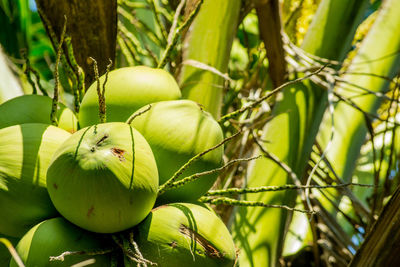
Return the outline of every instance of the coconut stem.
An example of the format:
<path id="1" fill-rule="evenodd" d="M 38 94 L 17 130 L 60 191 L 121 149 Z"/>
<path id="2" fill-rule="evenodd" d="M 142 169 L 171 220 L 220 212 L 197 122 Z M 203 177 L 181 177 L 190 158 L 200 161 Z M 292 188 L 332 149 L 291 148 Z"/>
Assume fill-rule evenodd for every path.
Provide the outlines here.
<path id="1" fill-rule="evenodd" d="M 103 84 L 102 92 L 103 102 L 103 106 L 104 118 L 106 115 L 106 111 L 105 94 L 105 89 L 106 89 L 105 87 L 108 80 L 108 76 L 113 63 L 111 59 L 109 59 L 109 63 L 106 67 L 105 80 Z"/>
<path id="2" fill-rule="evenodd" d="M 40 76 L 38 72 L 34 69 L 32 67 L 30 63 L 30 61 L 26 51 L 26 49 L 21 49 L 21 55 L 24 60 L 25 58 L 25 70 L 24 72 L 27 78 L 33 89 L 32 95 L 33 94 L 37 94 L 37 87 L 41 93 L 46 96 L 48 96 L 48 93 L 44 89 L 41 84 L 40 81 Z M 32 80 L 31 76 L 31 72 L 35 76 L 36 82 L 36 83 Z"/>
<path id="3" fill-rule="evenodd" d="M 310 186 L 305 185 L 297 186 L 299 185 L 290 184 L 279 186 L 264 186 L 249 188 L 232 188 L 221 190 L 212 190 L 207 192 L 204 196 L 221 196 L 225 195 L 226 196 L 242 194 L 253 193 L 257 193 L 275 191 L 293 190 L 310 189 L 320 189 L 337 188 L 341 188 L 351 186 L 370 187 L 374 187 L 374 185 L 354 183 L 343 183 L 345 184 L 331 185 L 323 185 L 325 186 L 317 185 L 308 185 Z"/>
<path id="4" fill-rule="evenodd" d="M 208 203 L 218 205 L 222 204 L 225 205 L 244 206 L 257 207 L 274 208 L 278 208 L 285 209 L 290 211 L 294 211 L 309 214 L 314 214 L 317 212 L 313 211 L 305 210 L 294 208 L 292 208 L 286 205 L 277 205 L 262 203 L 264 202 L 254 201 L 238 200 L 230 198 L 225 197 L 221 197 L 213 198 L 215 197 L 204 196 L 199 199 L 200 202 L 204 203 Z"/>
<path id="5" fill-rule="evenodd" d="M 112 237 L 115 243 L 120 247 L 123 252 L 125 258 L 129 259 L 129 261 L 138 263 L 137 264 L 137 266 L 141 267 L 147 267 L 147 264 L 154 265 L 158 265 L 144 258 L 140 251 L 138 246 L 136 242 L 134 241 L 132 232 L 130 232 L 129 235 L 129 239 L 125 237 L 122 233 L 119 237 L 116 235 L 112 235 Z M 132 249 L 133 246 L 133 251 Z"/>
<path id="6" fill-rule="evenodd" d="M 108 76 L 112 63 L 111 59 L 110 58 L 110 62 L 107 66 L 107 68 L 105 76 L 105 80 L 102 87 L 102 91 L 101 89 L 100 80 L 97 62 L 94 58 L 90 57 L 92 61 L 94 70 L 95 77 L 97 84 L 97 90 L 99 105 L 99 116 L 101 124 L 106 122 L 106 113 L 105 92 L 105 86 L 108 80 Z"/>
<path id="7" fill-rule="evenodd" d="M 50 119 L 53 125 L 57 126 L 58 124 L 56 117 L 57 110 L 58 108 L 59 88 L 59 82 L 60 84 L 59 77 L 59 65 L 61 57 L 62 51 L 62 43 L 63 45 L 66 29 L 67 22 L 67 18 L 68 17 L 64 16 L 65 21 L 64 22 L 63 28 L 60 39 L 57 49 L 57 55 L 56 59 L 54 75 L 55 79 L 54 95 L 53 97 L 51 114 L 50 115 Z"/>
<path id="8" fill-rule="evenodd" d="M 27 55 L 26 56 L 26 51 L 25 49 L 21 49 L 21 55 L 25 60 L 24 70 L 24 74 L 26 75 L 28 81 L 32 88 L 32 94 L 37 94 L 37 90 L 36 85 L 32 79 L 30 73 L 31 68 L 30 65 L 30 61 Z"/>
<path id="9" fill-rule="evenodd" d="M 193 157 L 187 162 L 177 171 L 174 174 L 169 180 L 159 187 L 158 194 L 158 196 L 162 195 L 169 188 L 173 185 L 173 184 L 186 169 L 194 162 L 209 152 L 214 150 L 221 146 L 230 140 L 242 133 L 241 130 L 233 135 L 224 139 L 223 141 L 213 147 L 210 148 L 198 154 Z"/>
<path id="10" fill-rule="evenodd" d="M 179 17 L 184 6 L 186 2 L 186 0 L 181 0 L 175 11 L 175 12 L 171 26 L 170 31 L 167 38 L 167 43 L 171 43 L 172 42 L 173 34 L 175 31 L 176 27 L 178 23 Z"/>
<path id="11" fill-rule="evenodd" d="M 123 38 L 122 34 L 118 33 L 117 38 L 117 42 L 121 51 L 127 62 L 128 66 L 134 66 L 136 61 L 137 62 L 138 62 L 134 56 L 134 49 L 132 48 L 132 44 L 128 43 L 128 41 Z"/>
<path id="12" fill-rule="evenodd" d="M 159 27 L 161 32 L 164 39 L 165 41 L 168 37 L 168 35 L 166 31 L 165 27 L 161 21 L 161 16 L 162 16 L 159 10 L 157 4 L 156 6 L 155 0 L 151 0 L 149 1 L 150 7 L 151 9 L 154 14 L 154 16 L 155 20 Z"/>
<path id="13" fill-rule="evenodd" d="M 67 48 L 68 58 L 72 68 L 74 72 L 72 76 L 73 77 L 74 77 L 76 81 L 77 82 L 73 84 L 73 91 L 75 99 L 74 101 L 75 109 L 76 112 L 79 112 L 79 108 L 85 92 L 84 93 L 85 87 L 85 75 L 83 70 L 78 64 L 75 58 L 72 44 L 71 39 L 71 37 L 66 37 L 65 42 Z"/>
<path id="14" fill-rule="evenodd" d="M 172 48 L 175 47 L 175 46 L 182 31 L 184 29 L 189 25 L 190 25 L 193 20 L 199 11 L 202 4 L 204 0 L 199 0 L 199 2 L 186 20 L 186 21 L 182 23 L 182 25 L 177 28 L 173 34 L 171 39 L 169 40 L 165 51 L 164 52 L 160 61 L 158 64 L 157 68 L 163 68 L 166 64 L 171 55 Z"/>
<path id="15" fill-rule="evenodd" d="M 139 62 L 139 63 L 143 64 L 140 59 L 140 56 L 144 56 L 145 57 L 150 56 L 148 51 L 142 48 L 139 40 L 125 27 L 123 23 L 119 23 L 118 28 L 119 26 L 119 34 L 123 40 L 128 46 L 132 52 L 132 56 L 136 55 L 135 54 L 139 55 L 139 57 L 137 58 L 133 58 L 134 60 Z"/>
<path id="16" fill-rule="evenodd" d="M 61 254 L 58 256 L 50 256 L 49 261 L 64 261 L 66 256 L 83 255 L 94 256 L 98 255 L 102 255 L 110 253 L 116 250 L 114 249 L 116 248 L 109 248 L 111 249 L 107 249 L 88 251 L 66 251 Z"/>
<path id="17" fill-rule="evenodd" d="M 76 74 L 75 70 L 71 69 L 72 68 L 68 68 L 66 69 L 67 75 L 72 81 L 72 90 L 74 97 L 74 109 L 77 114 L 79 111 L 79 101 L 78 82 L 78 77 Z M 71 37 L 67 36 L 64 41 L 67 48 L 67 53 L 69 54 L 71 53 L 70 49 L 72 49 Z"/>
<path id="18" fill-rule="evenodd" d="M 38 72 L 30 66 L 29 67 L 30 73 L 31 71 L 33 75 L 34 74 L 36 80 L 36 84 L 39 90 L 44 96 L 48 96 L 48 94 L 44 88 L 43 87 L 40 81 L 40 76 Z"/>
<path id="19" fill-rule="evenodd" d="M 4 238 L 0 238 L 0 243 L 2 243 L 6 246 L 10 253 L 13 258 L 19 267 L 25 267 L 25 266 L 22 261 L 18 254 L 13 246 L 10 241 Z"/>
<path id="20" fill-rule="evenodd" d="M 132 114 L 128 119 L 126 122 L 127 124 L 131 124 L 134 119 L 139 116 L 145 113 L 150 110 L 152 106 L 150 105 L 152 104 L 149 104 L 146 109 L 137 113 Z"/>

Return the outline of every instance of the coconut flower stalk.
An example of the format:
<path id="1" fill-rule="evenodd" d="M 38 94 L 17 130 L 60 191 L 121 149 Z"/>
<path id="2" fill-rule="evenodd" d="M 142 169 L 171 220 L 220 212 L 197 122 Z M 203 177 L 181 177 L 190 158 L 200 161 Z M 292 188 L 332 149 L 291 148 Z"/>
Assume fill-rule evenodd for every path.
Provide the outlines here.
<path id="1" fill-rule="evenodd" d="M 303 174 L 327 101 L 327 93 L 317 86 L 307 83 L 295 85 L 285 89 L 277 99 L 277 103 L 273 111 L 273 119 L 264 126 L 262 134 L 259 138 L 262 144 L 260 149 L 256 150 L 254 154 L 261 154 L 263 149 L 274 155 L 292 170 L 290 174 L 272 160 L 263 158 L 256 161 L 249 168 L 246 183 L 246 187 L 253 187 L 269 185 L 282 185 L 293 182 L 294 177 L 299 184 Z M 232 230 L 237 246 L 242 250 L 239 258 L 240 264 L 244 266 L 275 266 L 281 254 L 288 214 L 286 210 L 241 207 L 237 213 Z M 328 56 L 325 46 L 333 46 L 343 42 L 341 38 L 325 38 L 332 32 L 341 32 L 345 39 L 351 39 L 365 9 L 365 1 L 334 1 L 336 5 L 332 5 L 331 0 L 326 0 L 321 3 L 312 25 L 304 43 L 303 49 L 322 58 Z M 278 204 L 293 205 L 297 193 L 289 192 L 271 192 L 245 196 L 245 200 L 255 200 L 270 204 Z M 329 55 L 331 60 L 341 60 L 350 48 L 350 41 L 339 49 L 335 49 L 336 53 Z M 330 31 L 313 30 L 313 27 L 320 27 L 321 23 L 329 27 Z M 318 46 L 307 45 L 307 43 L 318 43 Z M 319 10 L 325 9 L 330 5 L 330 9 L 324 12 Z M 350 24 L 343 24 L 342 21 L 348 21 Z M 309 42 L 308 38 L 314 40 Z"/>
<path id="2" fill-rule="evenodd" d="M 182 90 L 183 97 L 199 103 L 204 106 L 204 109 L 212 114 L 216 118 L 220 117 L 223 93 L 223 89 L 227 71 L 231 48 L 236 32 L 241 2 L 240 0 L 204 0 L 199 12 L 190 27 L 183 40 L 182 67 L 179 78 L 179 84 Z"/>

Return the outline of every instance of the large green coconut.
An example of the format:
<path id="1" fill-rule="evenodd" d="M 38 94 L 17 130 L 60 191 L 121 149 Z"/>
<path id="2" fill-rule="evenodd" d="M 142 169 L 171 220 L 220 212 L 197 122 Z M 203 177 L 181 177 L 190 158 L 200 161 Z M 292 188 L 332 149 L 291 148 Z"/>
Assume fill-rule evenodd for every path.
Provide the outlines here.
<path id="1" fill-rule="evenodd" d="M 51 124 L 50 116 L 52 107 L 52 100 L 49 96 L 35 95 L 24 95 L 9 100 L 0 105 L 0 128 L 26 123 L 38 123 Z M 66 130 L 71 133 L 77 131 L 77 119 L 75 115 L 71 110 L 61 103 L 59 103 L 56 115 L 59 127 Z"/>
<path id="2" fill-rule="evenodd" d="M 131 124 L 146 138 L 152 149 L 158 165 L 160 184 L 162 184 L 172 177 L 177 170 L 194 156 L 220 143 L 223 139 L 223 133 L 221 128 L 217 122 L 213 119 L 212 115 L 205 111 L 196 103 L 190 100 L 177 100 L 173 101 L 164 101 L 151 104 L 151 109 L 133 120 Z M 182 201 L 186 202 L 195 200 L 201 196 L 210 189 L 216 179 L 218 174 L 217 173 L 203 176 L 196 181 L 187 184 L 180 188 L 171 190 L 160 196 L 158 201 L 163 202 L 177 202 Z M 223 154 L 223 146 L 222 146 L 206 154 L 201 158 L 193 163 L 187 170 L 183 172 L 180 178 L 196 173 L 207 171 L 221 166 Z M 146 107 L 137 111 L 141 113 Z"/>
<path id="3" fill-rule="evenodd" d="M 50 125 L 36 123 L 11 126 L 0 130 L 0 233 L 15 237 L 20 237 L 34 225 L 44 220 L 55 216 L 58 214 L 51 202 L 46 187 L 46 173 L 54 152 L 71 134 L 64 130 Z"/>
<path id="4" fill-rule="evenodd" d="M 28 231 L 21 239 L 16 248 L 17 252 L 21 258 L 26 267 L 35 267 L 62 266 L 69 267 L 73 265 L 94 258 L 95 262 L 89 266 L 111 267 L 111 253 L 100 254 L 99 251 L 106 251 L 111 248 L 112 241 L 105 237 L 94 233 L 88 232 L 70 223 L 63 218 L 59 217 L 44 221 L 38 224 Z M 50 261 L 50 257 L 56 257 L 65 252 L 87 252 L 75 255 L 65 255 L 64 261 L 54 260 Z M 11 259 L 10 267 L 17 267 L 15 260 Z M 97 252 L 100 255 L 89 255 Z"/>
<path id="5" fill-rule="evenodd" d="M 96 125 L 84 128 L 73 134 L 60 148 L 55 154 L 47 174 L 47 185 L 50 196 L 57 210 L 66 218 L 75 224 L 90 231 L 102 233 L 111 233 L 121 231 L 131 227 L 143 220 L 152 208 L 156 199 L 158 184 L 158 173 L 154 157 L 150 147 L 141 134 L 126 123 L 113 122 Z"/>
<path id="6" fill-rule="evenodd" d="M 138 246 L 144 258 L 158 264 L 157 267 L 174 267 L 179 266 L 202 267 L 223 267 L 234 266 L 236 256 L 236 252 L 233 240 L 228 230 L 224 224 L 214 213 L 207 209 L 197 205 L 185 203 L 173 203 L 155 208 L 143 222 L 139 224 L 134 234 Z"/>
<path id="7" fill-rule="evenodd" d="M 132 113 L 149 103 L 165 100 L 173 100 L 181 97 L 181 92 L 174 78 L 167 72 L 161 69 L 155 69 L 144 66 L 136 66 L 117 69 L 110 72 L 108 78 L 105 88 L 106 116 L 107 122 L 119 121 L 120 122 L 126 121 Z M 84 97 L 80 107 L 79 120 L 81 127 L 92 125 L 100 122 L 99 117 L 99 108 L 97 90 L 97 82 L 94 82 L 89 88 Z M 105 74 L 100 79 L 101 91 L 105 80 Z"/>

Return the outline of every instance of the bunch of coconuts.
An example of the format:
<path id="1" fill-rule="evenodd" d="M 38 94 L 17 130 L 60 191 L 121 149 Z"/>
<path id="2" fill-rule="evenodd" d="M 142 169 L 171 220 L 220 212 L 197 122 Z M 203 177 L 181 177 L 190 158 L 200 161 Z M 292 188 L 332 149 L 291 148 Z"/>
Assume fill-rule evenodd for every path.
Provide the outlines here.
<path id="1" fill-rule="evenodd" d="M 139 66 L 118 69 L 110 72 L 105 87 L 106 123 L 100 123 L 99 115 L 98 83 L 94 83 L 86 92 L 77 115 L 62 104 L 58 105 L 57 115 L 58 127 L 52 126 L 50 120 L 52 101 L 48 96 L 26 95 L 12 99 L 0 105 L 0 236 L 13 241 L 24 266 L 71 266 L 75 264 L 99 266 L 233 266 L 237 257 L 232 238 L 224 224 L 214 212 L 206 206 L 194 204 L 197 199 L 209 190 L 217 178 L 217 174 L 210 174 L 159 195 L 159 187 L 181 170 L 181 178 L 220 167 L 223 162 L 223 147 L 219 146 L 183 169 L 181 167 L 196 155 L 220 144 L 223 139 L 223 133 L 217 122 L 196 103 L 189 100 L 178 100 L 181 96 L 180 90 L 173 77 L 163 70 Z M 7 251 L 0 250 L 0 265 L 10 260 Z M 21 266 L 21 262 L 13 258 L 8 266 Z M 99 84 L 104 84 L 106 78 L 101 76 Z"/>

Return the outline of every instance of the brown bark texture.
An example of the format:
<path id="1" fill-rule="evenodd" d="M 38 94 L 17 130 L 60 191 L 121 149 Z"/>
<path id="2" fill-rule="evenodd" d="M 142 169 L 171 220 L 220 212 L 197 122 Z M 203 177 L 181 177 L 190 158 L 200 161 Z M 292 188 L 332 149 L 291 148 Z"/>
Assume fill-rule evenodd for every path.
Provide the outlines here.
<path id="1" fill-rule="evenodd" d="M 368 234 L 365 240 L 360 248 L 357 252 L 349 266 L 352 267 L 387 266 L 400 266 L 400 187 L 398 187 L 389 201 L 385 206 L 377 221 Z"/>
<path id="2" fill-rule="evenodd" d="M 261 37 L 264 43 L 265 47 L 267 51 L 267 56 L 269 63 L 269 73 L 274 87 L 277 87 L 284 83 L 287 70 L 286 69 L 286 64 L 281 31 L 282 30 L 279 4 L 279 0 L 262 1 L 258 0 L 254 0 L 254 2 L 259 22 L 259 29 Z"/>
<path id="3" fill-rule="evenodd" d="M 75 57 L 77 62 L 85 72 L 85 84 L 87 88 L 94 80 L 94 76 L 93 67 L 88 57 L 92 57 L 97 61 L 100 75 L 104 74 L 110 58 L 114 62 L 115 56 L 117 29 L 117 0 L 36 0 L 37 6 L 44 14 L 48 19 L 55 33 L 58 38 L 60 38 L 64 23 L 64 14 L 67 18 L 67 27 L 66 34 L 71 37 Z"/>

